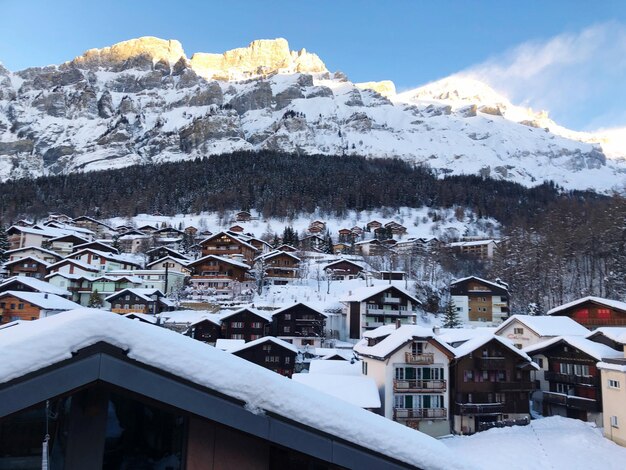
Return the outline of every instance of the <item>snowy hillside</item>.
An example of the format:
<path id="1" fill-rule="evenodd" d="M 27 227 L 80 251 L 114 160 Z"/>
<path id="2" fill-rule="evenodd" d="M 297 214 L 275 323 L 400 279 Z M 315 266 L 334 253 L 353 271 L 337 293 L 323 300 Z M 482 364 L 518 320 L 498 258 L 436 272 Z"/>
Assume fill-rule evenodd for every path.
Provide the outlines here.
<path id="1" fill-rule="evenodd" d="M 452 77 L 397 95 L 392 81 L 353 84 L 342 72 L 330 73 L 319 57 L 304 50 L 293 52 L 284 39 L 255 41 L 248 46 L 221 54 L 196 53 L 189 60 L 179 42 L 143 37 L 100 50 L 89 50 L 82 56 L 61 65 L 11 72 L 0 66 L 0 180 L 25 176 L 125 167 L 132 164 L 182 160 L 239 150 L 268 150 L 335 155 L 350 154 L 383 157 L 397 157 L 428 165 L 443 174 L 481 174 L 534 186 L 549 178 L 566 188 L 621 189 L 626 179 L 624 132 L 619 130 L 596 135 L 566 130 L 548 119 L 547 115 L 515 106 L 484 84 L 463 77 Z"/>

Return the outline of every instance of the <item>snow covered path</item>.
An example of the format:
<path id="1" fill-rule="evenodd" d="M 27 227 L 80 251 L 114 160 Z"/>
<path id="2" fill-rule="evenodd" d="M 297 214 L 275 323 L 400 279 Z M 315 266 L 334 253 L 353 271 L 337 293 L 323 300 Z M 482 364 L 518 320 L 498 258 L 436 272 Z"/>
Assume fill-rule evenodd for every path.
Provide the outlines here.
<path id="1" fill-rule="evenodd" d="M 551 417 L 533 421 L 529 426 L 494 429 L 467 437 L 459 436 L 441 441 L 464 458 L 466 462 L 484 470 L 526 470 L 530 469 L 563 470 L 623 470 L 626 466 L 626 448 L 621 447 L 602 437 L 601 431 L 581 421 L 559 417 Z"/>

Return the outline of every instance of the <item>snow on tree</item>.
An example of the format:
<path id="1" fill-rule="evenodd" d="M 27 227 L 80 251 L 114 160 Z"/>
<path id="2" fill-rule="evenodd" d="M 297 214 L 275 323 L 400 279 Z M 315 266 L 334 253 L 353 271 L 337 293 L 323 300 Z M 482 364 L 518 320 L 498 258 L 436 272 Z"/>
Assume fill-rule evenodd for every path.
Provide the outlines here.
<path id="1" fill-rule="evenodd" d="M 8 255 L 6 255 L 6 251 L 8 251 L 10 247 L 7 234 L 5 228 L 2 226 L 0 226 L 0 263 L 5 263 L 8 259 Z"/>
<path id="2" fill-rule="evenodd" d="M 258 295 L 262 295 L 265 282 L 267 275 L 267 269 L 268 265 L 266 259 L 262 256 L 255 260 L 251 272 L 253 275 L 256 283 Z"/>
<path id="3" fill-rule="evenodd" d="M 96 288 L 90 295 L 88 302 L 88 307 L 93 308 L 100 308 L 104 305 L 98 293 L 98 291 Z"/>
<path id="4" fill-rule="evenodd" d="M 447 328 L 458 328 L 462 327 L 462 323 L 458 315 L 456 307 L 454 300 L 451 297 L 446 304 L 443 318 L 442 327 Z"/>

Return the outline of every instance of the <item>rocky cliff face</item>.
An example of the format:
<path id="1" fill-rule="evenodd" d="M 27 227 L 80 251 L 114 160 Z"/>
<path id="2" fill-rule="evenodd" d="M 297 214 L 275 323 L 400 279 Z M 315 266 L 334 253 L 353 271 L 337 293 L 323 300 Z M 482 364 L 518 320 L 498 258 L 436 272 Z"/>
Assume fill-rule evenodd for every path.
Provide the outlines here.
<path id="1" fill-rule="evenodd" d="M 330 73 L 316 54 L 291 51 L 284 39 L 255 41 L 247 47 L 218 54 L 195 53 L 189 60 L 178 41 L 142 37 L 99 50 L 92 50 L 62 65 L 11 72 L 0 66 L 0 179 L 121 167 L 133 164 L 179 160 L 232 151 L 266 149 L 300 153 L 349 154 L 384 157 L 397 157 L 432 166 L 442 174 L 473 173 L 513 180 L 532 186 L 550 178 L 566 187 L 605 190 L 624 185 L 624 166 L 621 160 L 607 159 L 603 147 L 611 150 L 608 155 L 621 157 L 613 134 L 593 135 L 573 132 L 556 125 L 544 114 L 516 107 L 482 83 L 454 77 L 398 95 L 391 81 L 354 84 L 341 72 Z"/>

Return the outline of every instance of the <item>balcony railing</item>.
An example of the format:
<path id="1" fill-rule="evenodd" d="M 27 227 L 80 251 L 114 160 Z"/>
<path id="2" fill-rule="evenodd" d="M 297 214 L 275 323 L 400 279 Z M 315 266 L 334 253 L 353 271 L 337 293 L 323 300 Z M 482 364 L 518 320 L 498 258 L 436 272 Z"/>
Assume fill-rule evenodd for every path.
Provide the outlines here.
<path id="1" fill-rule="evenodd" d="M 600 407 L 597 400 L 552 392 L 543 392 L 543 399 L 544 403 L 557 404 L 569 408 L 590 411 L 600 411 Z"/>
<path id="2" fill-rule="evenodd" d="M 514 391 L 530 391 L 534 390 L 534 383 L 529 381 L 525 382 L 519 381 L 521 382 L 495 382 L 495 390 L 499 392 Z"/>
<path id="3" fill-rule="evenodd" d="M 501 370 L 505 369 L 506 363 L 506 359 L 503 357 L 480 357 L 476 359 L 476 367 L 481 370 Z"/>
<path id="4" fill-rule="evenodd" d="M 476 415 L 485 414 L 498 414 L 504 412 L 504 405 L 501 403 L 485 403 L 481 404 L 467 403 L 462 404 L 457 404 L 460 415 L 461 414 L 467 415 L 468 414 Z"/>
<path id="5" fill-rule="evenodd" d="M 426 391 L 441 392 L 446 390 L 447 386 L 447 382 L 444 380 L 415 380 L 412 379 L 408 380 L 394 380 L 394 391 L 399 392 L 405 392 Z"/>
<path id="6" fill-rule="evenodd" d="M 146 309 L 136 309 L 128 308 L 130 309 L 118 308 L 113 308 L 111 312 L 120 314 L 137 313 L 151 313 Z"/>
<path id="7" fill-rule="evenodd" d="M 394 420 L 401 419 L 447 419 L 447 408 L 394 408 Z"/>
<path id="8" fill-rule="evenodd" d="M 400 298 L 394 297 L 383 297 L 383 303 L 392 304 L 399 304 L 401 300 Z"/>
<path id="9" fill-rule="evenodd" d="M 396 310 L 386 309 L 374 307 L 367 307 L 366 314 L 369 315 L 373 315 L 396 316 L 415 316 L 417 311 L 409 310 Z"/>
<path id="10" fill-rule="evenodd" d="M 599 386 L 599 377 L 587 376 L 579 376 L 571 374 L 564 374 L 551 371 L 545 371 L 544 376 L 545 380 L 569 384 L 580 385 L 586 385 Z"/>
<path id="11" fill-rule="evenodd" d="M 405 352 L 405 359 L 406 363 L 413 364 L 429 365 L 434 363 L 434 354 L 432 353 L 413 354 L 410 352 Z"/>

